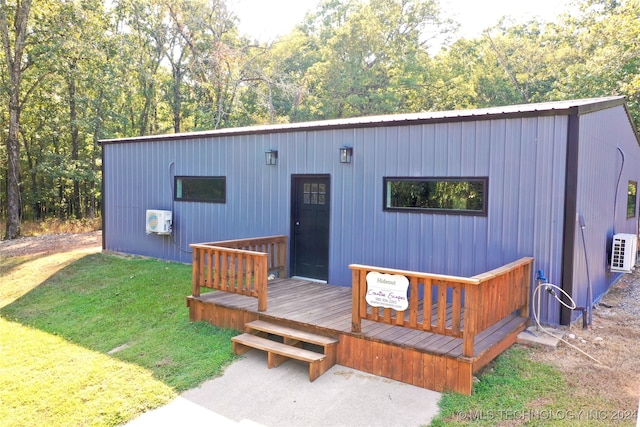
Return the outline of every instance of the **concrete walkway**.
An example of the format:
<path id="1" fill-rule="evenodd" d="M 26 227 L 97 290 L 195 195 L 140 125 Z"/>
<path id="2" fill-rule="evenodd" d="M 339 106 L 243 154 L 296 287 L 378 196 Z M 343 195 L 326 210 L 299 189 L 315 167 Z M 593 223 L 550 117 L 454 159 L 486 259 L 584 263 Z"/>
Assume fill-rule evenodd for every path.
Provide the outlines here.
<path id="1" fill-rule="evenodd" d="M 201 387 L 187 391 L 168 405 L 144 414 L 126 425 L 128 427 L 149 427 L 187 425 L 210 426 L 274 426 L 283 427 L 377 426 L 385 427 L 402 426 L 427 426 L 438 411 L 439 393 L 336 365 L 312 383 L 309 381 L 307 364 L 291 360 L 274 369 L 267 369 L 266 353 L 253 350 L 227 368 L 222 376 L 204 383 Z"/>

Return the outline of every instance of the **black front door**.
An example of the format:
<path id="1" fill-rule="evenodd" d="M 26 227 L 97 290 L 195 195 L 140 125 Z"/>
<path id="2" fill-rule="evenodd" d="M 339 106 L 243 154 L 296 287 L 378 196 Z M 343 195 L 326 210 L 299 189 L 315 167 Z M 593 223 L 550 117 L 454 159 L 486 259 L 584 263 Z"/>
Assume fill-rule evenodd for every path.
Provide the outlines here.
<path id="1" fill-rule="evenodd" d="M 330 195 L 330 181 L 329 176 L 294 176 L 292 180 L 292 226 L 291 265 L 292 275 L 321 280 L 328 281 L 329 239 Z"/>

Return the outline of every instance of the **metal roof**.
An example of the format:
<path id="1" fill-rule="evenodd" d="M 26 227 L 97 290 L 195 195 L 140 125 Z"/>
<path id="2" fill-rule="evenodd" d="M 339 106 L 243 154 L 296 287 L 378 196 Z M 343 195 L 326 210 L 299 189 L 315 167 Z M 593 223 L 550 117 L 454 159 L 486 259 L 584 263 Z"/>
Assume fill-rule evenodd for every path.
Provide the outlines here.
<path id="1" fill-rule="evenodd" d="M 101 140 L 101 144 L 124 143 L 150 141 L 161 141 L 252 134 L 257 134 L 352 128 L 384 126 L 398 126 L 416 124 L 509 118 L 549 115 L 583 114 L 620 105 L 626 105 L 624 95 L 607 97 L 525 104 L 475 109 L 370 116 L 284 124 L 266 125 L 258 125 L 234 128 L 228 128 L 205 131 L 143 136 Z M 633 123 L 629 117 L 632 127 Z"/>

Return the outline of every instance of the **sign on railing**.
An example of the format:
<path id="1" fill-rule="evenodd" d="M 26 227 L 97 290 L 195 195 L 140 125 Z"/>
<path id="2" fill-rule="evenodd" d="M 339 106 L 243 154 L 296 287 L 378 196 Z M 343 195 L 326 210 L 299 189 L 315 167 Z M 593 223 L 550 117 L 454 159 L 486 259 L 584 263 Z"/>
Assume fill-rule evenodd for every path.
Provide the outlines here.
<path id="1" fill-rule="evenodd" d="M 473 277 L 450 276 L 361 265 L 350 265 L 352 272 L 352 333 L 362 333 L 362 319 L 463 339 L 463 356 L 472 357 L 474 353 L 474 339 L 477 334 L 517 310 L 523 318 L 529 316 L 529 293 L 533 258 L 523 258 L 506 265 Z"/>
<path id="2" fill-rule="evenodd" d="M 399 311 L 405 311 L 408 307 L 408 295 L 409 280 L 404 276 L 387 274 L 375 272 L 370 272 L 366 275 L 367 285 L 366 301 L 370 306 L 377 307 L 390 308 Z"/>

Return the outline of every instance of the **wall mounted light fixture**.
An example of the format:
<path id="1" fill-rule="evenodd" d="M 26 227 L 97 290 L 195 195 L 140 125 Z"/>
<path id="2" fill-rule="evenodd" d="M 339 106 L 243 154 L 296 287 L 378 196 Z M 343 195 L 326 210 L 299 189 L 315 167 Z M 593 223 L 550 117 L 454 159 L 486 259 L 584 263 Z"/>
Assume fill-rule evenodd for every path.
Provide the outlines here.
<path id="1" fill-rule="evenodd" d="M 271 150 L 265 152 L 265 159 L 266 165 L 277 165 L 278 151 L 276 150 L 271 149 Z"/>
<path id="2" fill-rule="evenodd" d="M 339 149 L 340 157 L 340 163 L 351 163 L 353 152 L 353 148 L 351 147 L 344 146 Z"/>

